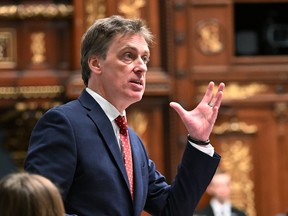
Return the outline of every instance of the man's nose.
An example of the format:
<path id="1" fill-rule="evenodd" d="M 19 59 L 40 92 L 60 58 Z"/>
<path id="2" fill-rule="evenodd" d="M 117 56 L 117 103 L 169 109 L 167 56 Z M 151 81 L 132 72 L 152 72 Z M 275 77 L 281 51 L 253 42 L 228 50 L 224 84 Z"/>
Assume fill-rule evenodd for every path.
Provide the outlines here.
<path id="1" fill-rule="evenodd" d="M 134 62 L 135 70 L 134 68 L 135 73 L 136 71 L 141 72 L 146 72 L 147 70 L 147 63 L 145 63 L 143 59 L 140 57 L 138 57 Z"/>

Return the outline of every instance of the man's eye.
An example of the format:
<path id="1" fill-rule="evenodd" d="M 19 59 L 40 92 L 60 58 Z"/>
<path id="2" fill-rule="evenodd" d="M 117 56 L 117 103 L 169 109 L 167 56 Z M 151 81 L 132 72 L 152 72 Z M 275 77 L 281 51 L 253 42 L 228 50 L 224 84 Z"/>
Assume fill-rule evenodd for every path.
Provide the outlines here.
<path id="1" fill-rule="evenodd" d="M 124 61 L 129 63 L 133 61 L 134 59 L 134 55 L 132 53 L 126 52 L 128 53 L 124 53 L 123 58 Z"/>
<path id="2" fill-rule="evenodd" d="M 142 59 L 145 64 L 147 64 L 150 60 L 148 56 L 143 56 Z"/>

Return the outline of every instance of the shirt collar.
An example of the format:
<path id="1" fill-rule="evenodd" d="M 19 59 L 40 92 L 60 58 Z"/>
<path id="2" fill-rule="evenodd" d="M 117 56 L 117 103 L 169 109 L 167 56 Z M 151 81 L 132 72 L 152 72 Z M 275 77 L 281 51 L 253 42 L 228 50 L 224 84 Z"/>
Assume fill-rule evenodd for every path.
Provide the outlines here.
<path id="1" fill-rule="evenodd" d="M 214 211 L 218 213 L 224 210 L 225 213 L 226 211 L 225 215 L 229 214 L 231 210 L 231 203 L 228 201 L 224 203 L 220 203 L 217 199 L 213 198 L 212 198 L 210 202 L 211 206 Z"/>
<path id="2" fill-rule="evenodd" d="M 86 89 L 87 93 L 91 95 L 96 101 L 104 111 L 107 116 L 111 122 L 120 115 L 125 116 L 126 116 L 126 112 L 124 109 L 124 112 L 122 114 L 109 102 L 104 98 L 97 93 L 92 90 L 91 89 L 87 87 Z"/>

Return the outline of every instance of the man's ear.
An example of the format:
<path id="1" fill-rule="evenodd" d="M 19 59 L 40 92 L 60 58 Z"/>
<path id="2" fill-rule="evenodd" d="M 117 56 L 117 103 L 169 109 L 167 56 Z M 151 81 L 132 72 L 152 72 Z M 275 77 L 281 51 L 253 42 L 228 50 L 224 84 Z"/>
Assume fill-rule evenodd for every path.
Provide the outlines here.
<path id="1" fill-rule="evenodd" d="M 100 64 L 99 57 L 95 56 L 93 56 L 88 59 L 88 64 L 91 71 L 95 73 L 101 73 L 101 69 Z"/>

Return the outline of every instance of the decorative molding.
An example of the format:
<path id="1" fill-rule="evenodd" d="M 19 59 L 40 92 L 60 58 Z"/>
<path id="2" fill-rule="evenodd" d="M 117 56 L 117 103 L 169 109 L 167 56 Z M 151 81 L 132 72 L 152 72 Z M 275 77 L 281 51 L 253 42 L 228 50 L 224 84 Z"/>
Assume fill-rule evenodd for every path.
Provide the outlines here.
<path id="1" fill-rule="evenodd" d="M 95 20 L 100 19 L 106 17 L 106 12 L 107 10 L 105 2 L 107 2 L 104 0 L 86 0 L 85 4 L 86 22 L 86 26 L 88 27 L 92 25 L 95 21 Z"/>
<path id="2" fill-rule="evenodd" d="M 118 11 L 123 14 L 127 18 L 131 18 L 133 19 L 141 17 L 141 14 L 140 9 L 144 7 L 146 4 L 146 0 L 122 0 L 118 5 Z"/>
<path id="3" fill-rule="evenodd" d="M 199 21 L 196 25 L 196 44 L 200 51 L 205 55 L 212 55 L 217 54 L 223 51 L 224 49 L 223 28 L 218 20 L 214 19 L 206 19 L 208 20 L 203 20 Z"/>
<path id="4" fill-rule="evenodd" d="M 229 83 L 225 88 L 225 99 L 244 99 L 250 97 L 251 97 L 260 93 L 266 92 L 269 88 L 267 85 L 263 84 L 253 83 L 245 85 L 242 85 L 242 86 L 236 83 Z"/>
<path id="5" fill-rule="evenodd" d="M 174 2 L 174 7 L 176 11 L 184 10 L 187 6 L 187 3 L 185 1 L 181 0 L 180 1 L 178 0 Z"/>
<path id="6" fill-rule="evenodd" d="M 0 17 L 1 19 L 6 18 L 16 18 L 25 19 L 39 17 L 49 18 L 70 17 L 73 13 L 74 9 L 72 5 L 62 4 L 20 4 L 18 5 L 10 5 L 0 6 Z"/>
<path id="7" fill-rule="evenodd" d="M 127 113 L 127 117 L 129 124 L 129 125 L 141 138 L 144 144 L 148 143 L 147 136 L 145 136 L 145 133 L 147 133 L 148 126 L 149 120 L 148 115 L 142 111 L 138 110 L 134 110 L 134 111 Z M 148 146 L 144 146 L 147 148 L 148 152 L 149 150 Z"/>
<path id="8" fill-rule="evenodd" d="M 0 99 L 11 99 L 24 98 L 29 99 L 34 98 L 54 98 L 60 95 L 60 94 L 64 92 L 64 87 L 62 86 L 57 85 L 54 85 L 50 86 L 29 86 L 9 87 L 0 87 Z"/>
<path id="9" fill-rule="evenodd" d="M 138 110 L 136 110 L 128 114 L 129 122 L 129 126 L 131 126 L 137 133 L 141 138 L 143 135 L 147 130 L 148 123 L 149 121 L 146 114 L 145 113 Z"/>
<path id="10" fill-rule="evenodd" d="M 32 54 L 31 61 L 34 64 L 38 64 L 43 63 L 46 59 L 46 55 L 45 57 L 46 51 L 45 38 L 45 34 L 42 32 L 36 32 L 31 34 L 31 44 L 30 49 Z"/>
<path id="11" fill-rule="evenodd" d="M 278 134 L 279 143 L 283 143 L 283 139 L 285 139 L 285 134 L 286 136 L 287 132 L 286 126 L 288 113 L 287 114 L 287 109 L 288 107 L 287 102 L 278 102 L 273 105 L 273 114 L 275 117 L 277 122 L 277 126 Z"/>
<path id="12" fill-rule="evenodd" d="M 269 89 L 268 85 L 256 83 L 252 83 L 244 85 L 239 85 L 239 84 L 235 82 L 231 82 L 231 83 L 226 84 L 225 89 L 224 99 L 245 99 L 251 97 L 260 93 L 264 93 L 265 92 Z M 199 87 L 199 91 L 202 93 L 206 91 L 207 87 L 208 86 L 204 85 Z"/>
<path id="13" fill-rule="evenodd" d="M 274 106 L 273 113 L 275 117 L 276 117 L 279 122 L 285 120 L 286 122 L 287 116 L 287 110 L 288 106 L 286 102 L 277 102 L 279 103 L 275 103 Z"/>
<path id="14" fill-rule="evenodd" d="M 10 28 L 0 28 L 0 68 L 12 68 L 16 66 L 16 32 L 14 29 Z"/>
<path id="15" fill-rule="evenodd" d="M 231 122 L 225 122 L 218 126 L 216 124 L 213 129 L 213 133 L 217 135 L 222 135 L 228 133 L 240 133 L 248 135 L 250 134 L 254 134 L 258 131 L 258 127 L 255 125 L 248 125 L 248 124 L 244 122 L 240 122 L 235 119 L 232 119 Z"/>
<path id="16" fill-rule="evenodd" d="M 172 83 L 170 77 L 166 72 L 157 70 L 157 68 L 150 68 L 147 74 L 146 80 L 145 95 L 169 95 L 172 91 L 173 88 Z"/>
<path id="17" fill-rule="evenodd" d="M 232 180 L 232 188 L 231 199 L 233 204 L 238 207 L 246 210 L 248 216 L 256 216 L 255 204 L 254 183 L 250 176 L 251 176 L 251 172 L 254 168 L 252 160 L 251 151 L 249 146 L 244 144 L 241 140 L 235 140 L 234 142 L 230 143 L 223 142 L 221 146 L 221 153 L 222 157 L 221 162 L 221 168 L 231 174 Z"/>
<path id="18" fill-rule="evenodd" d="M 16 111 L 20 112 L 33 111 L 39 111 L 37 112 L 36 112 L 34 117 L 36 118 L 36 119 L 40 117 L 39 115 L 41 115 L 44 113 L 40 111 L 45 111 L 53 107 L 58 106 L 62 104 L 62 102 L 56 101 L 47 101 L 39 103 L 30 101 L 31 102 L 17 102 L 15 105 L 15 107 Z M 41 112 L 41 114 L 38 113 Z"/>
<path id="19" fill-rule="evenodd" d="M 190 0 L 191 5 L 196 6 L 206 6 L 206 5 L 210 6 L 227 5 L 231 4 L 231 0 Z"/>

